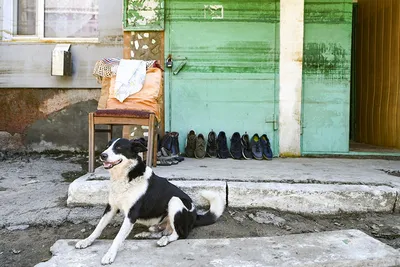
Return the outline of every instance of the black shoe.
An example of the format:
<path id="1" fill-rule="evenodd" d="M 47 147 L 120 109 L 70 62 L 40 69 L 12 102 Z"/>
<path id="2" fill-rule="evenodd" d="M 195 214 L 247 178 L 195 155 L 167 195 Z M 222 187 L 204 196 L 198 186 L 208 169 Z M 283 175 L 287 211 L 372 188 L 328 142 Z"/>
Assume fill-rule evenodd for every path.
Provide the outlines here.
<path id="1" fill-rule="evenodd" d="M 242 155 L 241 142 L 241 138 L 239 132 L 234 132 L 231 138 L 230 154 L 233 159 L 241 159 Z"/>
<path id="2" fill-rule="evenodd" d="M 217 157 L 217 148 L 216 135 L 214 131 L 211 131 L 208 135 L 208 137 L 206 151 L 207 156 L 213 158 Z"/>
<path id="3" fill-rule="evenodd" d="M 166 132 L 161 141 L 161 146 L 160 150 L 162 154 L 162 156 L 166 157 L 171 155 L 172 145 L 173 139 L 169 132 Z"/>
<path id="4" fill-rule="evenodd" d="M 196 135 L 193 129 L 188 133 L 186 141 L 185 152 L 187 157 L 194 157 L 194 152 L 196 148 Z"/>
<path id="5" fill-rule="evenodd" d="M 242 156 L 246 159 L 252 159 L 252 151 L 248 134 L 247 135 L 247 131 L 241 138 L 241 148 Z"/>
<path id="6" fill-rule="evenodd" d="M 263 134 L 260 139 L 261 143 L 263 158 L 264 158 L 268 160 L 272 160 L 273 155 L 270 143 L 270 141 L 267 136 L 266 134 Z"/>
<path id="7" fill-rule="evenodd" d="M 171 146 L 171 153 L 174 157 L 175 156 L 179 155 L 180 151 L 179 146 L 179 133 L 177 132 L 171 132 L 170 135 L 172 139 Z"/>
<path id="8" fill-rule="evenodd" d="M 194 152 L 195 158 L 200 159 L 204 158 L 206 154 L 206 142 L 204 137 L 203 134 L 199 133 L 196 139 L 196 147 Z"/>
<path id="9" fill-rule="evenodd" d="M 223 159 L 225 159 L 229 157 L 229 152 L 228 148 L 226 135 L 225 132 L 221 131 L 220 131 L 217 138 L 217 157 Z"/>
<path id="10" fill-rule="evenodd" d="M 251 139 L 251 144 L 252 154 L 254 158 L 258 160 L 262 160 L 263 158 L 261 144 L 260 139 L 258 135 L 259 134 L 254 134 L 252 138 Z"/>

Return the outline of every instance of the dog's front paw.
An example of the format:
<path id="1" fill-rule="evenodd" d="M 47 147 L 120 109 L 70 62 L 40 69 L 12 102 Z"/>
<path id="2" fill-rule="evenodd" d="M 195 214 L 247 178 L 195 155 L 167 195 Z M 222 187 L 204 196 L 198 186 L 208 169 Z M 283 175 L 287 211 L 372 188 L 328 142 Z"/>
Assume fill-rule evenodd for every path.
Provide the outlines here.
<path id="1" fill-rule="evenodd" d="M 87 238 L 86 239 L 78 241 L 75 246 L 75 248 L 79 249 L 83 249 L 89 246 L 93 243 L 93 241 Z"/>
<path id="2" fill-rule="evenodd" d="M 101 261 L 101 264 L 104 265 L 110 264 L 114 262 L 115 258 L 116 258 L 117 252 L 116 250 L 112 250 L 110 249 L 103 257 Z"/>
<path id="3" fill-rule="evenodd" d="M 162 247 L 166 246 L 169 242 L 168 237 L 166 236 L 161 237 L 157 242 L 157 245 L 161 247 Z"/>

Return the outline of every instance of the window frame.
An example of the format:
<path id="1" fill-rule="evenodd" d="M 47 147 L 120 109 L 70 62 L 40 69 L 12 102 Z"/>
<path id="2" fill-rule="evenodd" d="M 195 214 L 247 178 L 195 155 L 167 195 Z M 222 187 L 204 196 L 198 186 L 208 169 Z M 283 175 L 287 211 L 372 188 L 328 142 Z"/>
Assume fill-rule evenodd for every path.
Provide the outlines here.
<path id="1" fill-rule="evenodd" d="M 12 32 L 8 35 L 9 37 L 3 35 L 3 41 L 13 41 L 36 42 L 56 42 L 64 43 L 62 42 L 75 43 L 99 43 L 99 37 L 44 37 L 44 27 L 45 7 L 44 0 L 33 0 L 37 2 L 36 19 L 36 35 L 17 35 L 18 9 L 17 5 L 18 5 L 17 1 L 13 0 L 13 3 L 9 6 L 5 6 L 12 10 L 4 10 L 4 12 L 8 12 L 11 16 Z M 4 3 L 8 0 L 3 0 L 3 6 L 4 8 Z M 5 28 L 3 23 L 3 30 Z"/>

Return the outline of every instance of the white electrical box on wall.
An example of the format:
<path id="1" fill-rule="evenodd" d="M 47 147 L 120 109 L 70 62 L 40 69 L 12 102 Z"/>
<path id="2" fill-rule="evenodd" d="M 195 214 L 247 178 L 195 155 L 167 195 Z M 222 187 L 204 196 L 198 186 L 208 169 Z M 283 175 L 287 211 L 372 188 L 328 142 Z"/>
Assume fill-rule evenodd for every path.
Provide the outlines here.
<path id="1" fill-rule="evenodd" d="M 53 49 L 52 54 L 52 58 L 51 75 L 54 76 L 71 76 L 72 74 L 72 64 L 70 48 L 72 46 L 69 44 L 57 44 L 55 48 Z"/>

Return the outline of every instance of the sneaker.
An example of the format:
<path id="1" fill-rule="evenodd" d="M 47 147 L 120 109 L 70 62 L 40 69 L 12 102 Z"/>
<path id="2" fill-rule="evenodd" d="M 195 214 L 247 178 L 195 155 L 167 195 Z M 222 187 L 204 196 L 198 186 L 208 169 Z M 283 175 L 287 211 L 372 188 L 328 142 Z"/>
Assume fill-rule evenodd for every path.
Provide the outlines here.
<path id="1" fill-rule="evenodd" d="M 241 138 L 239 132 L 234 132 L 231 138 L 230 154 L 233 159 L 241 159 L 242 155 L 241 142 Z"/>
<path id="2" fill-rule="evenodd" d="M 242 156 L 246 159 L 251 159 L 252 157 L 252 151 L 248 134 L 247 135 L 247 131 L 241 138 L 241 146 Z"/>
<path id="3" fill-rule="evenodd" d="M 179 133 L 177 132 L 171 132 L 170 134 L 172 139 L 171 146 L 171 154 L 175 156 L 179 155 L 180 152 L 179 147 Z"/>
<path id="4" fill-rule="evenodd" d="M 224 131 L 220 131 L 217 138 L 217 157 L 223 159 L 225 159 L 229 157 L 229 152 L 227 142 L 226 135 Z"/>
<path id="5" fill-rule="evenodd" d="M 214 131 L 211 131 L 208 135 L 207 145 L 206 149 L 206 153 L 208 157 L 215 158 L 217 155 L 217 148 L 216 135 Z"/>
<path id="6" fill-rule="evenodd" d="M 196 135 L 194 131 L 192 130 L 188 133 L 187 137 L 186 142 L 185 152 L 187 157 L 194 157 L 194 153 L 196 148 Z"/>
<path id="7" fill-rule="evenodd" d="M 264 158 L 268 160 L 272 160 L 273 155 L 271 147 L 270 142 L 266 134 L 263 134 L 260 139 L 261 143 L 262 151 L 263 155 L 263 159 Z"/>
<path id="8" fill-rule="evenodd" d="M 263 158 L 262 150 L 261 145 L 260 139 L 258 135 L 259 134 L 254 134 L 252 138 L 251 139 L 251 144 L 252 154 L 254 158 L 258 160 L 262 160 Z"/>
<path id="9" fill-rule="evenodd" d="M 194 153 L 195 158 L 200 159 L 204 158 L 206 154 L 205 147 L 206 149 L 206 142 L 204 137 L 203 134 L 199 134 L 196 139 L 196 147 Z"/>

